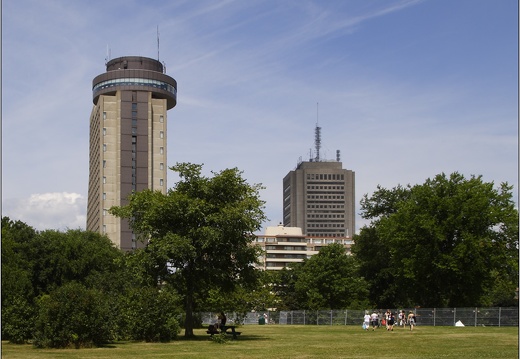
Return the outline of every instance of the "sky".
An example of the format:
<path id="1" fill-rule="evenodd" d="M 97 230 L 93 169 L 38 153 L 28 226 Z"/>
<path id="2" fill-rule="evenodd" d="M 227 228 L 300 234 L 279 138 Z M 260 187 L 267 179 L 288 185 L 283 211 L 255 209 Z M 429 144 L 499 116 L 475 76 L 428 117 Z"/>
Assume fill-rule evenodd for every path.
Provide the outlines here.
<path id="1" fill-rule="evenodd" d="M 261 199 L 265 201 L 266 227 L 282 222 L 282 179 L 301 160 L 307 161 L 314 149 L 314 130 L 317 124 L 322 128 L 320 158 L 334 161 L 340 149 L 343 168 L 355 171 L 356 230 L 367 224 L 361 217 L 360 201 L 365 194 L 371 195 L 379 185 L 386 188 L 423 183 L 438 174 L 458 172 L 467 177 L 480 174 L 485 182 L 513 184 L 513 197 L 518 205 L 518 2 L 514 0 L 184 0 L 175 1 L 117 0 L 72 1 L 68 0 L 2 0 L 2 215 L 40 229 L 85 228 L 88 184 L 89 117 L 92 107 L 92 78 L 106 71 L 105 60 L 125 56 L 158 57 L 178 84 L 177 106 L 168 112 L 167 153 L 169 167 L 180 161 L 202 164 L 205 176 L 235 166 L 250 184 L 262 184 Z M 171 187 L 179 178 L 170 170 L 167 187 Z"/>

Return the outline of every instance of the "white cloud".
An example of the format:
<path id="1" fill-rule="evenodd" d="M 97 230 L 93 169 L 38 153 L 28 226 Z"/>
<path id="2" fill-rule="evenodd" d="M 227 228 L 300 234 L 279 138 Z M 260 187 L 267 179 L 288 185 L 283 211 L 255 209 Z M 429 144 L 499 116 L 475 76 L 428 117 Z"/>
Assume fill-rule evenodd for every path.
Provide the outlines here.
<path id="1" fill-rule="evenodd" d="M 79 193 L 55 192 L 53 193 L 32 194 L 29 198 L 21 198 L 4 200 L 2 212 L 2 216 L 6 216 L 13 220 L 19 220 L 38 230 L 54 229 L 59 230 L 85 228 L 86 222 L 86 198 Z"/>

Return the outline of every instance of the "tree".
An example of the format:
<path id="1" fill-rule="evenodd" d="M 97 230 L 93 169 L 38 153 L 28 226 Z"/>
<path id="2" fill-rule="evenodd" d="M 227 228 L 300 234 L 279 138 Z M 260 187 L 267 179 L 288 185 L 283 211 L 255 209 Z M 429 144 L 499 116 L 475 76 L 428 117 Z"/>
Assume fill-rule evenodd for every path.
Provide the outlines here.
<path id="1" fill-rule="evenodd" d="M 201 175 L 202 166 L 188 163 L 179 163 L 169 169 L 179 172 L 180 181 L 164 195 L 160 191 L 145 190 L 131 195 L 127 206 L 111 208 L 110 213 L 129 220 L 130 226 L 140 239 L 148 243 L 146 251 L 155 265 L 159 279 L 172 285 L 183 298 L 186 313 L 185 328 L 185 337 L 193 337 L 193 313 L 196 308 L 196 299 L 207 296 L 210 289 L 219 288 L 220 295 L 230 292 L 238 284 L 254 283 L 256 274 L 254 264 L 257 260 L 259 252 L 258 248 L 251 245 L 254 232 L 259 230 L 265 218 L 263 211 L 264 202 L 259 199 L 260 185 L 249 185 L 242 177 L 238 169 L 225 169 L 209 178 Z"/>
<path id="2" fill-rule="evenodd" d="M 123 252 L 116 248 L 107 237 L 94 232 L 79 230 L 68 230 L 64 232 L 53 230 L 46 230 L 39 233 L 28 247 L 26 255 L 31 263 L 32 273 L 32 282 L 36 295 L 47 294 L 61 286 L 72 281 L 84 283 L 92 282 L 94 277 L 110 274 L 116 271 L 117 265 L 116 260 L 123 256 Z"/>
<path id="3" fill-rule="evenodd" d="M 458 173 L 453 173 L 448 177 L 442 173 L 420 185 L 400 187 L 389 190 L 379 188 L 370 198 L 365 194 L 362 204 L 363 217 L 372 220 L 371 225 L 363 228 L 352 250 L 362 263 L 361 271 L 372 286 L 372 300 L 382 301 L 388 306 L 404 306 L 417 305 L 434 307 L 457 306 L 473 306 L 489 303 L 488 294 L 498 290 L 496 278 L 500 278 L 500 291 L 507 287 L 512 299 L 518 280 L 518 212 L 512 199 L 512 187 L 504 183 L 496 190 L 493 183 L 482 182 L 482 176 L 467 178 Z M 384 289 L 384 280 L 388 280 Z"/>
<path id="4" fill-rule="evenodd" d="M 127 295 L 123 311 L 124 327 L 128 333 L 129 340 L 143 340 L 147 342 L 166 342 L 176 338 L 180 330 L 178 319 L 180 312 L 177 295 L 163 287 L 162 289 L 147 287 L 132 288 Z"/>
<path id="5" fill-rule="evenodd" d="M 297 296 L 303 299 L 302 305 L 307 309 L 340 309 L 358 307 L 365 302 L 368 293 L 366 281 L 357 274 L 358 267 L 356 259 L 346 254 L 345 249 L 341 244 L 331 244 L 321 249 L 319 253 L 303 261 L 300 265 L 296 266 L 292 269 L 296 272 L 296 281 L 294 286 Z"/>
<path id="6" fill-rule="evenodd" d="M 105 299 L 94 303 L 101 303 L 104 307 L 109 301 L 113 309 L 102 319 L 107 322 L 117 316 L 117 301 L 131 275 L 126 276 L 123 261 L 123 252 L 114 247 L 108 238 L 96 233 L 78 230 L 69 230 L 65 232 L 50 230 L 39 232 L 22 222 L 3 217 L 2 223 L 2 338 L 15 343 L 24 343 L 33 337 L 35 326 L 43 312 L 38 312 L 38 298 L 47 297 L 69 283 L 80 283 L 89 290 L 96 289 Z M 46 335 L 54 332 L 46 331 Z"/>
<path id="7" fill-rule="evenodd" d="M 1 307 L 2 329 L 2 339 L 7 340 L 13 343 L 23 343 L 31 338 L 33 325 L 36 313 L 36 309 L 33 300 L 34 294 L 33 287 L 31 282 L 32 264 L 28 259 L 26 255 L 30 247 L 28 244 L 37 236 L 37 232 L 33 228 L 22 222 L 18 221 L 13 221 L 6 217 L 2 217 L 1 254 Z"/>
<path id="8" fill-rule="evenodd" d="M 107 321 L 111 310 L 104 294 L 95 289 L 88 289 L 82 284 L 75 282 L 69 282 L 49 294 L 39 298 L 39 314 L 36 321 L 35 346 L 40 347 L 65 348 L 73 345 L 77 348 L 84 347 L 99 346 L 113 339 L 113 321 Z"/>

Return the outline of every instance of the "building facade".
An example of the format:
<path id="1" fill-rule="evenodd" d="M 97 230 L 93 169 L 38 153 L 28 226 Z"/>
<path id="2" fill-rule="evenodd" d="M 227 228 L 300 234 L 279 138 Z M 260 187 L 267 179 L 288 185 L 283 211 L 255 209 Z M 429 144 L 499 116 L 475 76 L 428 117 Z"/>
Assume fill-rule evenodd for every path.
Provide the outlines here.
<path id="1" fill-rule="evenodd" d="M 281 224 L 276 227 L 267 227 L 264 235 L 255 237 L 254 243 L 263 249 L 263 254 L 259 261 L 258 269 L 269 270 L 280 270 L 288 266 L 292 263 L 300 262 L 317 254 L 322 247 L 335 243 L 343 245 L 349 255 L 350 249 L 353 242 L 351 237 L 332 237 L 309 236 L 303 235 L 301 228 L 295 227 L 286 227 Z"/>
<path id="2" fill-rule="evenodd" d="M 166 194 L 167 186 L 167 111 L 176 105 L 177 83 L 173 78 L 165 74 L 163 66 L 158 60 L 144 57 L 128 56 L 114 59 L 106 63 L 106 72 L 93 79 L 93 107 L 90 118 L 89 179 L 87 217 L 87 229 L 107 235 L 122 250 L 131 250 L 140 246 L 127 222 L 109 214 L 108 210 L 113 206 L 121 206 L 128 203 L 127 198 L 132 192 L 146 189 L 159 190 Z"/>
<path id="3" fill-rule="evenodd" d="M 289 227 L 297 227 L 302 228 L 303 234 L 307 236 L 328 237 L 351 237 L 355 232 L 355 172 L 342 168 L 342 163 L 338 161 L 311 161 L 299 163 L 295 170 L 289 172 L 283 179 L 283 225 Z"/>

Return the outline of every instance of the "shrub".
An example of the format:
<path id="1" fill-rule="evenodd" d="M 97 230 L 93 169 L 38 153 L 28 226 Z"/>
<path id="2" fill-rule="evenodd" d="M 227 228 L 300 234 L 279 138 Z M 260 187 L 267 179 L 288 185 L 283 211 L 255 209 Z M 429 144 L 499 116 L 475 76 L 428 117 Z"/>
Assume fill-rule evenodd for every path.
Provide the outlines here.
<path id="1" fill-rule="evenodd" d="M 166 290 L 157 290 L 156 288 L 147 287 L 131 289 L 127 297 L 127 302 L 124 317 L 126 321 L 126 327 L 129 339 L 136 340 L 143 340 L 147 342 L 166 342 L 176 338 L 180 331 L 180 326 L 177 319 L 179 312 L 178 301 L 178 297 L 172 293 Z"/>
<path id="2" fill-rule="evenodd" d="M 73 282 L 60 287 L 49 295 L 42 296 L 39 300 L 39 314 L 36 320 L 34 346 L 41 347 L 63 348 L 73 346 L 77 348 L 82 347 L 99 346 L 111 340 L 111 331 L 110 308 L 106 305 L 107 301 L 102 293 L 94 289 L 87 289 L 83 285 Z"/>
<path id="3" fill-rule="evenodd" d="M 5 305 L 2 309 L 1 315 L 2 319 L 2 340 L 8 340 L 12 343 L 17 344 L 23 344 L 32 338 L 35 310 L 33 306 L 27 301 L 27 299 L 21 296 L 15 296 L 9 299 L 9 305 Z"/>

